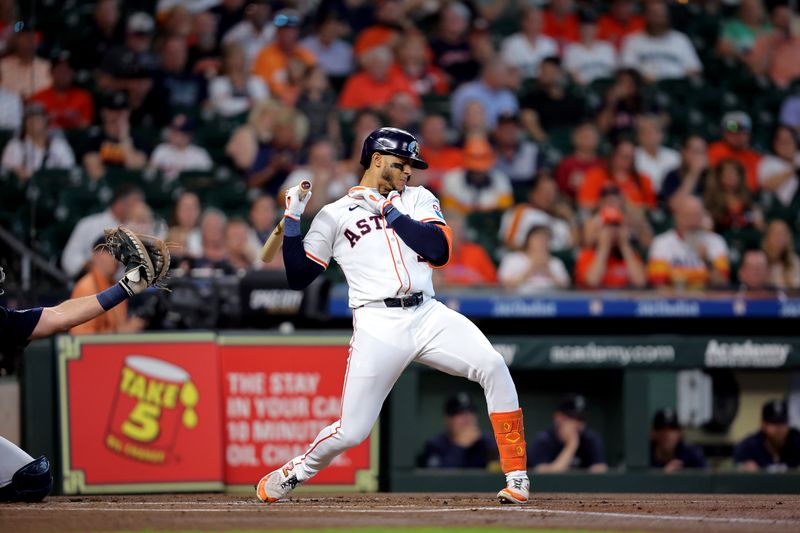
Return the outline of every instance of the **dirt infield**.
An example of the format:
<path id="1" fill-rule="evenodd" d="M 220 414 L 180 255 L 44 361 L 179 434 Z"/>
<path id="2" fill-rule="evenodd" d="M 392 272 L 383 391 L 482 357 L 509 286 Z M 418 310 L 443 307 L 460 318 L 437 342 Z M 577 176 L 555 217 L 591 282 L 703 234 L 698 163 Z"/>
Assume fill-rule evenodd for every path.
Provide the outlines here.
<path id="1" fill-rule="evenodd" d="M 87 531 L 195 530 L 214 531 L 419 526 L 461 526 L 506 528 L 577 529 L 616 531 L 669 531 L 748 532 L 767 529 L 770 533 L 800 531 L 800 496 L 774 495 L 686 495 L 554 494 L 536 495 L 534 501 L 525 506 L 499 506 L 490 494 L 392 494 L 325 495 L 301 494 L 288 501 L 270 505 L 259 504 L 251 498 L 242 495 L 220 494 L 72 497 L 52 497 L 38 505 L 0 504 L 0 532 L 41 533 Z"/>

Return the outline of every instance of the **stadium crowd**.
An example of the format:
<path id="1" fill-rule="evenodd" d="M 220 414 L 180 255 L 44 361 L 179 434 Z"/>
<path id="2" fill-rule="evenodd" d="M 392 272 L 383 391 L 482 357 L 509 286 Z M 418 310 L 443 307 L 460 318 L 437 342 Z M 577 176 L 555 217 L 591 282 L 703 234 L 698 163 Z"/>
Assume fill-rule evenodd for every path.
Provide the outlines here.
<path id="1" fill-rule="evenodd" d="M 315 185 L 309 215 L 346 193 L 361 177 L 358 157 L 364 136 L 381 125 L 400 127 L 418 135 L 429 170 L 415 172 L 411 185 L 424 185 L 438 195 L 455 234 L 450 266 L 436 274 L 440 286 L 498 285 L 520 293 L 562 288 L 800 289 L 800 261 L 794 247 L 800 238 L 798 178 L 800 118 L 800 23 L 787 2 L 754 0 L 669 2 L 661 0 L 572 1 L 322 0 L 318 2 L 249 0 L 72 1 L 64 12 L 1 0 L 0 9 L 0 128 L 4 129 L 0 183 L 0 219 L 47 257 L 57 258 L 71 277 L 104 270 L 92 258 L 93 246 L 105 227 L 124 223 L 179 243 L 177 266 L 220 268 L 229 272 L 252 268 L 282 268 L 281 264 L 262 265 L 257 252 L 276 221 L 283 190 L 305 178 Z"/>

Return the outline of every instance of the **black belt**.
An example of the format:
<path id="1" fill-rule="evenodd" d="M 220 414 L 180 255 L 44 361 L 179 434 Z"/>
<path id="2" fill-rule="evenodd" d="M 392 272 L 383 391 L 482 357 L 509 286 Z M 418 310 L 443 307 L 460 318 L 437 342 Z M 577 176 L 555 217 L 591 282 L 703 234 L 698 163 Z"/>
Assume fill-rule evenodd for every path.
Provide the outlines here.
<path id="1" fill-rule="evenodd" d="M 398 307 L 404 308 L 417 306 L 423 303 L 424 298 L 423 293 L 419 292 L 405 297 L 397 298 L 389 298 L 382 300 L 387 307 L 393 308 Z"/>

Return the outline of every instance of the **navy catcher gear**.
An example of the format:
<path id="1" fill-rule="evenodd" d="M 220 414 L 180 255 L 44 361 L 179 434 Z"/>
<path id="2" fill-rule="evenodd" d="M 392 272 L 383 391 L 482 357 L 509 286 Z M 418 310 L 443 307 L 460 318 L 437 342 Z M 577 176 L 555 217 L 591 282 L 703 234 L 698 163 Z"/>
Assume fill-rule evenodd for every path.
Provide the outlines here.
<path id="1" fill-rule="evenodd" d="M 41 456 L 33 462 L 29 463 L 18 470 L 13 476 L 10 484 L 0 488 L 0 501 L 23 502 L 37 502 L 42 500 L 50 493 L 53 484 L 53 480 L 50 463 L 45 456 Z"/>
<path id="2" fill-rule="evenodd" d="M 360 162 L 365 169 L 369 167 L 372 154 L 376 152 L 383 154 L 388 154 L 403 158 L 409 159 L 410 163 L 413 168 L 424 169 L 428 168 L 428 164 L 420 157 L 419 150 L 419 145 L 415 137 L 407 131 L 397 128 L 385 127 L 374 131 L 368 135 L 363 144 Z"/>

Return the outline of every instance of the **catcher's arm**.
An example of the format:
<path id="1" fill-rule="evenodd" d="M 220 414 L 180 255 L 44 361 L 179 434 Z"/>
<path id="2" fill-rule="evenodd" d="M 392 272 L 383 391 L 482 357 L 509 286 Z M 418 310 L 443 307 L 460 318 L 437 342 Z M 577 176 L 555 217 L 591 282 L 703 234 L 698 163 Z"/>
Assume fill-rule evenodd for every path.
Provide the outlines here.
<path id="1" fill-rule="evenodd" d="M 283 217 L 278 223 L 269 237 L 263 246 L 260 255 L 261 259 L 264 263 L 268 263 L 272 261 L 283 243 L 283 239 L 285 223 L 285 219 Z M 302 180 L 299 186 L 300 187 L 298 195 L 301 201 L 305 199 L 307 194 L 311 191 L 312 183 L 307 180 Z"/>

